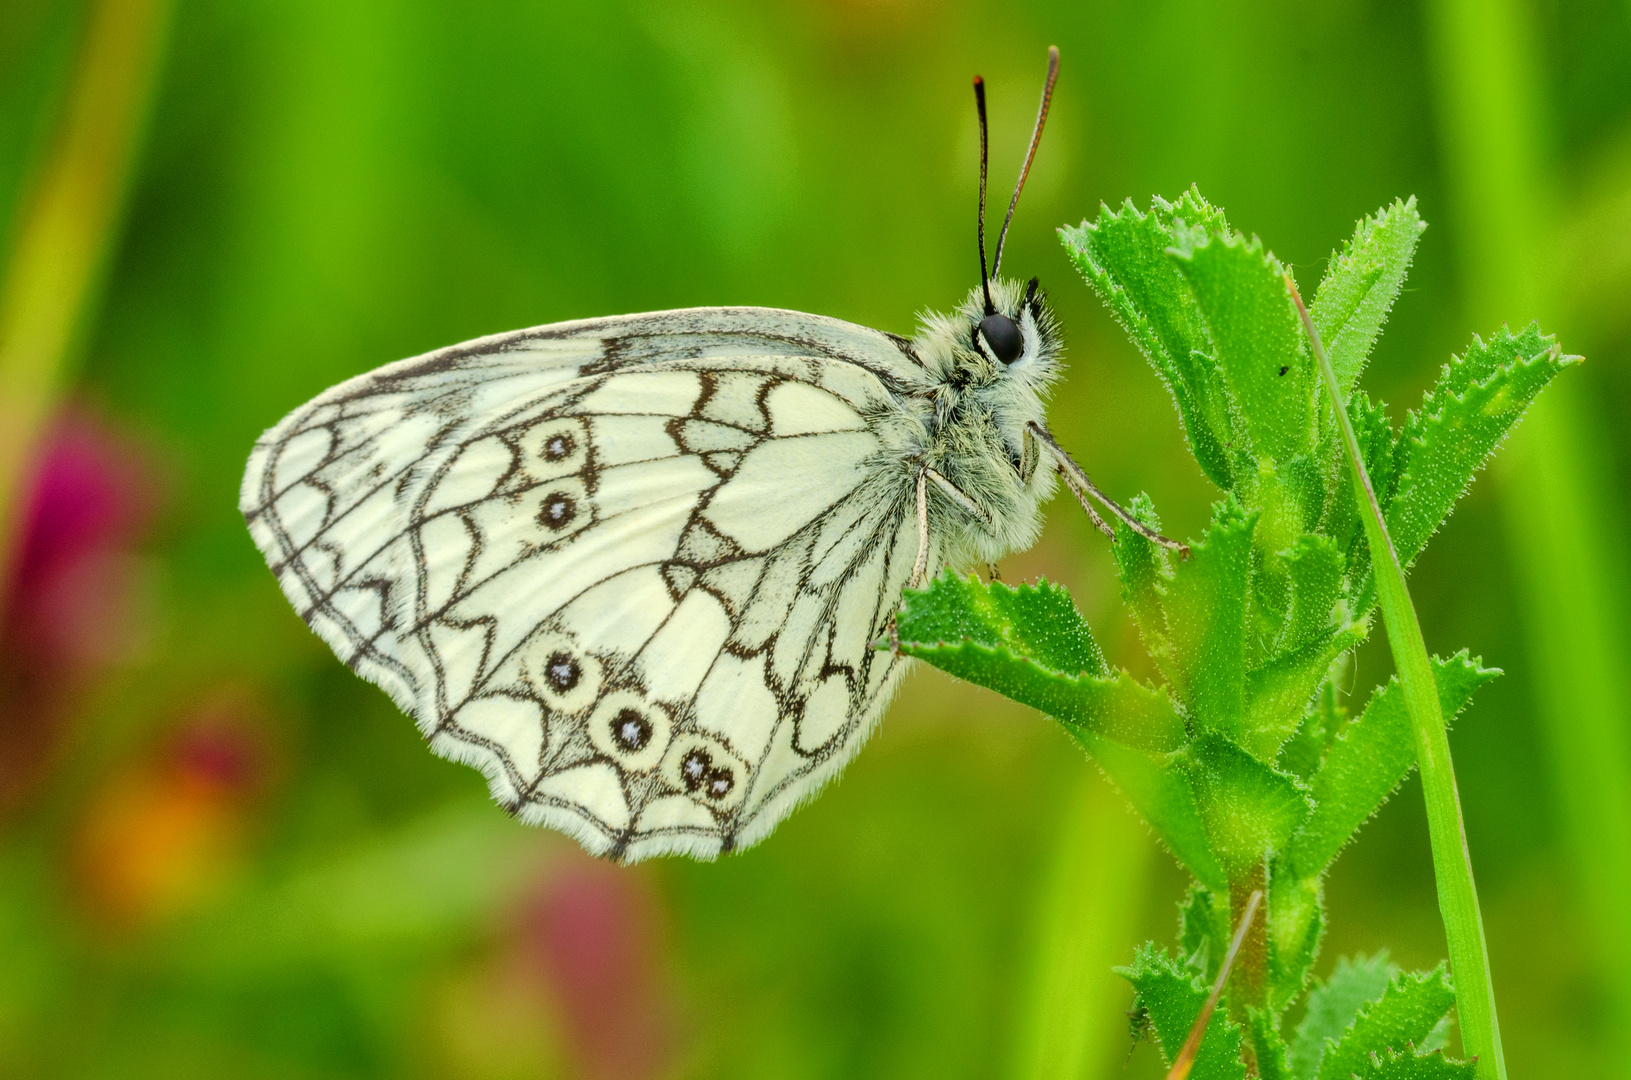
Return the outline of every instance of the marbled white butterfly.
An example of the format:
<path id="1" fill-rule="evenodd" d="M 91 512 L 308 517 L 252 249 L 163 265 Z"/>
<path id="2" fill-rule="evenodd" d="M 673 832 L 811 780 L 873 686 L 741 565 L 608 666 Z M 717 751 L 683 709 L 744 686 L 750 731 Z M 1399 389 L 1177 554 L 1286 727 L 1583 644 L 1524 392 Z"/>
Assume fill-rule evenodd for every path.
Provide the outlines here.
<path id="1" fill-rule="evenodd" d="M 995 279 L 1006 231 L 1041 135 L 1058 67 L 1053 49 L 1034 134 L 987 274 L 984 238 L 986 131 L 983 83 L 974 80 L 981 132 L 980 285 L 952 315 L 928 315 L 912 339 L 801 312 L 745 307 L 688 309 L 564 323 L 483 338 L 388 365 L 328 390 L 264 434 L 251 454 L 240 501 L 252 535 L 297 611 L 347 665 L 388 692 L 441 755 L 477 766 L 512 814 L 569 833 L 591 852 L 630 861 L 676 851 L 704 857 L 755 843 L 844 766 L 881 716 L 907 661 L 875 643 L 888 637 L 904 588 L 943 568 L 989 563 L 1036 540 L 1042 505 L 1061 475 L 1097 526 L 1110 533 L 1088 496 L 1147 533 L 1098 492 L 1047 431 L 1043 400 L 1060 371 L 1058 326 L 1037 284 Z"/>

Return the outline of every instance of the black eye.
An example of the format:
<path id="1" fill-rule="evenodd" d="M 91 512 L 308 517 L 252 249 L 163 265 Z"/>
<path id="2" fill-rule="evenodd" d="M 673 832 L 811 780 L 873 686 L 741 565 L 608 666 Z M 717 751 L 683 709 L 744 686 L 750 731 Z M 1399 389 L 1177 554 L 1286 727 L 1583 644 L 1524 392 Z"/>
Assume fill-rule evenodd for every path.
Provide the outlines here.
<path id="1" fill-rule="evenodd" d="M 1005 364 L 1013 364 L 1023 353 L 1023 338 L 1020 328 L 1014 320 L 1001 313 L 993 313 L 985 317 L 979 325 L 980 332 L 984 337 L 993 354 Z"/>

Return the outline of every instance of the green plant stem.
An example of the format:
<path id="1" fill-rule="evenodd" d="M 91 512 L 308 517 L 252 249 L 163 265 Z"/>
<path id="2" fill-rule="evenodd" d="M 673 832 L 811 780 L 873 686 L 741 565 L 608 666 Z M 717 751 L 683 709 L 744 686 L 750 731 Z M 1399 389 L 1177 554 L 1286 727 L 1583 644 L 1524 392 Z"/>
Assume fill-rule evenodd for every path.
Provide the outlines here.
<path id="1" fill-rule="evenodd" d="M 1266 1004 L 1268 988 L 1267 961 L 1267 918 L 1249 922 L 1247 914 L 1267 892 L 1267 870 L 1265 861 L 1259 860 L 1237 878 L 1230 881 L 1231 922 L 1247 928 L 1243 939 L 1238 940 L 1239 954 L 1237 961 L 1236 990 L 1230 997 L 1238 1021 L 1246 1022 L 1246 1006 L 1261 1007 Z"/>
<path id="2" fill-rule="evenodd" d="M 1402 569 L 1368 475 L 1336 375 L 1294 282 L 1288 274 L 1285 282 L 1301 316 L 1332 403 L 1353 472 L 1373 564 L 1378 597 L 1398 677 L 1412 723 L 1423 786 L 1438 896 L 1457 993 L 1457 1011 L 1465 1053 L 1476 1057 L 1479 1080 L 1507 1080 L 1482 919 L 1468 849 L 1446 729 L 1429 656 Z"/>

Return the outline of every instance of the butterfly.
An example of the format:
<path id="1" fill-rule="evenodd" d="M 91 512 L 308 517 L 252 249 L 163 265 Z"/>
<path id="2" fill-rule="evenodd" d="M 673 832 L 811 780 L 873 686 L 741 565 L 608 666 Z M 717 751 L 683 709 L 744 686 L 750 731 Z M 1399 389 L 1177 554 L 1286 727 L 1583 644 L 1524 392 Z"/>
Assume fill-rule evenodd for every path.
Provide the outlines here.
<path id="1" fill-rule="evenodd" d="M 416 722 L 436 754 L 480 768 L 497 802 L 524 821 L 564 831 L 592 853 L 625 861 L 678 852 L 706 858 L 753 844 L 846 765 L 878 721 L 909 662 L 886 646 L 904 590 L 944 568 L 991 563 L 1037 539 L 1043 505 L 1061 476 L 1099 529 L 1114 535 L 1090 497 L 1151 538 L 1174 548 L 1104 496 L 1048 433 L 1044 401 L 1061 370 L 1059 325 L 1038 285 L 998 278 L 1004 239 L 1043 129 L 1059 68 L 1054 48 L 1029 149 L 987 272 L 984 228 L 987 148 L 984 82 L 974 79 L 981 137 L 979 240 L 981 283 L 953 314 L 927 314 L 911 339 L 808 313 L 749 307 L 698 308 L 568 322 L 490 336 L 387 365 L 334 387 L 292 412 L 255 444 L 239 502 L 253 538 L 297 612 L 352 670 L 383 688 Z"/>

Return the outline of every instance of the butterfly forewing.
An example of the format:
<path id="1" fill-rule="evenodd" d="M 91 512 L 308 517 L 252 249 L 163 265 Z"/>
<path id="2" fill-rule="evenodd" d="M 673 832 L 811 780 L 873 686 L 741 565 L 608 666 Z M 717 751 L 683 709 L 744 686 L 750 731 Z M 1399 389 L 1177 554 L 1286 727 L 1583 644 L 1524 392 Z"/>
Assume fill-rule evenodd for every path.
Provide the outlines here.
<path id="1" fill-rule="evenodd" d="M 488 338 L 391 365 L 336 387 L 293 413 L 256 444 L 241 500 L 254 537 L 294 606 L 339 656 L 413 715 L 437 752 L 482 768 L 497 799 L 524 818 L 569 832 L 592 851 L 633 859 L 672 851 L 709 855 L 755 841 L 850 758 L 884 707 L 901 662 L 869 645 L 884 631 L 917 553 L 912 476 L 899 451 L 922 422 L 905 404 L 926 377 L 900 339 L 831 319 L 768 309 L 699 309 L 566 324 Z"/>

